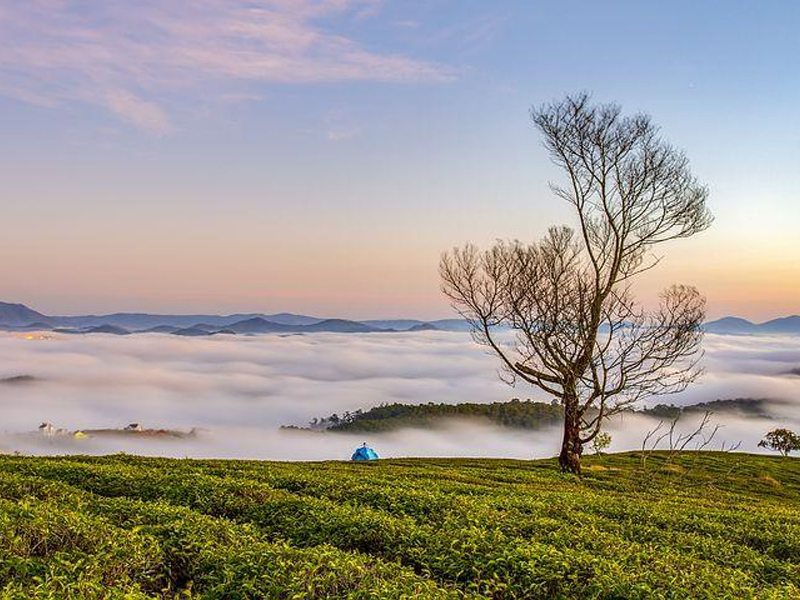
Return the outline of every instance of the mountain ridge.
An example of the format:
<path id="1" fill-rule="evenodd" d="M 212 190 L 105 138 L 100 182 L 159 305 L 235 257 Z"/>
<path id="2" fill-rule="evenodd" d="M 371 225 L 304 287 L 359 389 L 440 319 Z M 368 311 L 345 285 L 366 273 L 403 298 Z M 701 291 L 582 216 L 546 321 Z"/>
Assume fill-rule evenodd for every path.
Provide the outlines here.
<path id="1" fill-rule="evenodd" d="M 734 334 L 753 334 L 766 333 L 789 334 L 800 334 L 800 315 L 788 315 L 790 316 L 780 317 L 759 323 L 755 323 L 743 318 L 731 316 L 725 317 L 709 322 L 704 325 L 706 331 L 711 333 Z"/>
<path id="2" fill-rule="evenodd" d="M 402 331 L 468 331 L 468 324 L 462 319 L 457 318 L 433 320 L 407 319 L 371 319 L 359 320 L 319 317 L 286 312 L 272 314 L 258 313 L 238 313 L 226 315 L 200 314 L 163 314 L 118 312 L 102 315 L 49 316 L 35 310 L 23 304 L 0 301 L 0 329 L 23 331 L 50 329 L 68 330 L 75 333 L 102 332 L 115 334 L 136 333 L 159 333 L 172 334 L 180 330 L 188 330 L 200 336 L 199 330 L 205 330 L 209 335 L 221 332 L 243 334 L 266 333 L 300 333 L 325 332 L 358 333 Z M 768 334 L 800 334 L 800 315 L 789 315 L 758 323 L 736 316 L 727 316 L 705 323 L 704 328 L 708 333 L 743 335 Z"/>
<path id="3" fill-rule="evenodd" d="M 50 330 L 60 333 L 84 334 L 89 333 L 103 333 L 115 335 L 126 335 L 132 333 L 157 333 L 184 336 L 199 336 L 220 334 L 246 334 L 273 333 L 286 334 L 328 332 L 339 333 L 363 333 L 414 330 L 437 330 L 448 329 L 459 320 L 442 320 L 442 326 L 435 326 L 430 322 L 418 320 L 404 320 L 405 328 L 381 327 L 366 321 L 359 321 L 337 318 L 325 318 L 286 312 L 273 314 L 253 313 L 239 313 L 228 315 L 185 314 L 181 315 L 118 312 L 102 315 L 50 316 L 31 309 L 22 304 L 0 302 L 0 329 L 19 331 Z"/>

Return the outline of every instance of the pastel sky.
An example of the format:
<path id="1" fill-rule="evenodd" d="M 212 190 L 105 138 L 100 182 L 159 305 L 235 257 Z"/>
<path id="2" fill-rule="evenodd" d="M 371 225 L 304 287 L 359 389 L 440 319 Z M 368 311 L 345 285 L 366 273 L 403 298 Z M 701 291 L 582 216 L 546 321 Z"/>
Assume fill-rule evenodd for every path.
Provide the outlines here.
<path id="1" fill-rule="evenodd" d="M 546 182 L 559 179 L 527 117 L 529 106 L 586 89 L 600 101 L 618 101 L 626 110 L 650 112 L 668 139 L 687 151 L 697 175 L 709 185 L 716 222 L 709 232 L 664 249 L 666 260 L 639 283 L 640 296 L 649 302 L 665 284 L 694 283 L 708 296 L 710 317 L 733 313 L 758 320 L 800 311 L 800 7 L 795 1 L 611 2 L 423 0 L 0 0 L 0 298 L 60 314 L 129 310 L 183 312 L 291 311 L 356 318 L 402 316 L 433 318 L 452 314 L 439 291 L 437 269 L 440 252 L 469 240 L 485 246 L 497 238 L 535 239 L 551 224 L 573 222 L 565 206 L 552 196 Z"/>

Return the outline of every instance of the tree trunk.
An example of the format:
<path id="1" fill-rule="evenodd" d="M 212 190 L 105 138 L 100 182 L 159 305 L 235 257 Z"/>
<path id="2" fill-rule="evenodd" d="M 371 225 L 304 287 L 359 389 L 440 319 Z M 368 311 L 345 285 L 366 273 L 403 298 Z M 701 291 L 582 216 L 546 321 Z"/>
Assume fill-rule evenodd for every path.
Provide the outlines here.
<path id="1" fill-rule="evenodd" d="M 582 452 L 582 444 L 580 440 L 580 419 L 578 411 L 578 403 L 577 398 L 572 398 L 568 397 L 564 399 L 564 430 L 561 451 L 559 457 L 559 462 L 562 472 L 568 472 L 581 476 L 581 467 L 580 460 Z"/>

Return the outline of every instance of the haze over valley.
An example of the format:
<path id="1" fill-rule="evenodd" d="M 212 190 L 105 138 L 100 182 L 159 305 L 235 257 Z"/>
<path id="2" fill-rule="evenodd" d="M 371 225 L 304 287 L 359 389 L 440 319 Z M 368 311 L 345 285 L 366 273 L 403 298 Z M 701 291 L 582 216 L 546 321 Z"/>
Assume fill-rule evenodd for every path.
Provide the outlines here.
<path id="1" fill-rule="evenodd" d="M 523 458 L 552 456 L 558 445 L 559 427 L 530 431 L 501 428 L 482 422 L 455 420 L 434 429 L 407 429 L 377 434 L 313 433 L 279 430 L 282 425 L 306 426 L 313 417 L 368 409 L 384 403 L 487 403 L 517 398 L 551 401 L 523 386 L 512 388 L 499 381 L 496 362 L 462 332 L 425 331 L 409 332 L 243 336 L 224 334 L 201 338 L 185 338 L 162 333 L 125 336 L 98 333 L 84 336 L 44 332 L 40 337 L 21 332 L 0 332 L 0 406 L 4 414 L 2 448 L 30 453 L 98 453 L 121 452 L 174 456 L 238 457 L 289 460 L 345 459 L 361 441 L 368 441 L 384 456 L 489 456 Z M 714 444 L 742 442 L 742 450 L 759 451 L 757 444 L 765 432 L 778 424 L 800 426 L 800 336 L 742 336 L 707 334 L 705 341 L 707 373 L 699 383 L 680 395 L 655 399 L 651 402 L 684 405 L 734 398 L 768 398 L 770 417 L 723 411 L 713 415 L 714 422 L 723 425 Z M 123 427 L 130 423 L 186 431 L 197 428 L 203 433 L 190 439 L 112 438 L 56 441 L 15 433 L 34 432 L 42 421 L 70 430 Z M 626 414 L 609 422 L 613 450 L 635 449 L 659 419 Z M 680 427 L 689 429 L 695 421 L 690 417 Z"/>

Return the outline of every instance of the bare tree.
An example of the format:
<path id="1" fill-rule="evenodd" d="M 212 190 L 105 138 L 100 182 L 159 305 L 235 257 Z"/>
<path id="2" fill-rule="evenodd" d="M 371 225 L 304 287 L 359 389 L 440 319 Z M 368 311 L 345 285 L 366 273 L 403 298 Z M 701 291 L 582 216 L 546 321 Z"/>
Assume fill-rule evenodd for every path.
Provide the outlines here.
<path id="1" fill-rule="evenodd" d="M 474 338 L 499 356 L 510 384 L 522 379 L 557 398 L 564 407 L 564 435 L 559 459 L 562 470 L 579 474 L 583 446 L 597 436 L 605 419 L 629 405 L 652 395 L 680 392 L 700 374 L 699 362 L 705 301 L 695 288 L 676 284 L 662 293 L 659 309 L 646 310 L 636 303 L 630 285 L 635 276 L 655 266 L 660 258 L 651 253 L 654 246 L 672 240 L 688 237 L 709 227 L 712 219 L 706 207 L 707 190 L 691 173 L 686 156 L 661 139 L 657 128 L 646 115 L 623 116 L 618 105 L 593 105 L 585 93 L 532 110 L 531 115 L 555 164 L 563 169 L 568 179 L 566 186 L 550 185 L 555 194 L 575 209 L 578 228 L 552 227 L 539 243 L 499 242 L 483 253 L 471 244 L 443 255 L 440 266 L 443 291 L 471 326 Z M 502 332 L 509 328 L 516 334 L 510 342 Z"/>
<path id="2" fill-rule="evenodd" d="M 677 432 L 677 426 L 682 414 L 676 415 L 665 428 L 663 421 L 659 421 L 655 428 L 647 432 L 643 440 L 641 448 L 641 462 L 643 469 L 647 469 L 647 459 L 658 450 L 664 458 L 663 465 L 669 465 L 675 456 L 679 455 L 689 449 L 698 451 L 707 448 L 716 436 L 721 426 L 711 424 L 711 412 L 705 411 L 701 419 L 693 430 L 683 433 Z M 666 448 L 661 449 L 662 442 L 666 442 Z M 738 443 L 734 449 L 728 449 L 729 452 L 738 449 Z M 721 451 L 725 451 L 724 443 Z"/>
<path id="3" fill-rule="evenodd" d="M 662 420 L 652 429 L 646 433 L 641 446 L 641 472 L 637 475 L 640 482 L 649 484 L 652 474 L 656 473 L 669 475 L 680 473 L 683 488 L 692 485 L 714 485 L 724 481 L 739 469 L 739 461 L 728 461 L 724 470 L 712 469 L 701 469 L 702 476 L 698 477 L 694 472 L 701 456 L 700 451 L 707 450 L 722 429 L 722 425 L 712 423 L 712 413 L 706 410 L 700 419 L 686 431 L 681 432 L 676 428 L 685 414 L 682 410 L 666 425 Z M 741 441 L 730 444 L 722 440 L 718 453 L 735 453 L 741 446 Z M 657 468 L 651 470 L 649 460 L 652 457 L 657 460 Z M 685 479 L 693 474 L 691 483 Z M 679 464 L 675 461 L 681 459 Z"/>

